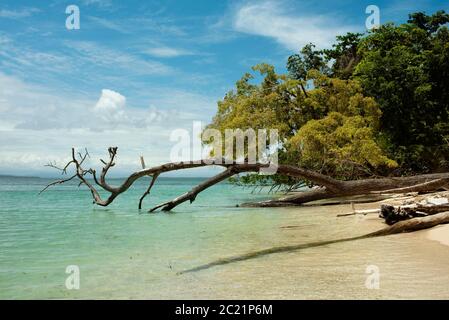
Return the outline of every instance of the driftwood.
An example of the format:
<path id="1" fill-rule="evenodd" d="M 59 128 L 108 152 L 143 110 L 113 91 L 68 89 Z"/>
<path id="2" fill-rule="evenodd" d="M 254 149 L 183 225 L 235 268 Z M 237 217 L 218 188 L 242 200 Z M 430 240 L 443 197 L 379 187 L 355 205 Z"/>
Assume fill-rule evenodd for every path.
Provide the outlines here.
<path id="1" fill-rule="evenodd" d="M 359 214 L 364 215 L 375 213 L 380 213 L 381 211 L 380 209 L 376 209 L 358 210 L 354 210 L 354 208 L 352 212 L 350 212 L 342 214 L 337 214 L 337 217 L 343 217 L 355 215 Z"/>
<path id="2" fill-rule="evenodd" d="M 364 215 L 378 213 L 380 218 L 383 218 L 388 225 L 392 225 L 399 221 L 406 220 L 417 217 L 422 217 L 446 211 L 449 211 L 449 199 L 441 194 L 437 194 L 436 197 L 432 196 L 427 197 L 418 202 L 419 198 L 411 197 L 404 197 L 409 200 L 403 202 L 401 205 L 381 204 L 380 208 L 376 209 L 356 210 L 353 203 L 351 203 L 351 207 L 352 211 L 342 214 L 337 214 L 337 217 L 343 217 L 355 215 Z M 405 199 L 403 198 L 392 197 L 392 200 Z"/>
<path id="3" fill-rule="evenodd" d="M 397 222 L 396 224 L 392 225 L 371 233 L 359 236 L 334 240 L 315 242 L 303 244 L 275 247 L 257 251 L 246 253 L 246 254 L 219 259 L 203 265 L 179 272 L 177 273 L 181 274 L 200 271 L 206 269 L 217 266 L 243 261 L 277 253 L 290 252 L 311 248 L 323 246 L 332 244 L 364 239 L 382 236 L 394 235 L 395 234 L 412 232 L 433 227 L 437 225 L 449 223 L 449 212 L 442 212 L 434 215 Z"/>
<path id="4" fill-rule="evenodd" d="M 390 225 L 394 224 L 399 221 L 406 220 L 416 217 L 421 217 L 425 216 L 432 215 L 442 212 L 449 211 L 449 204 L 447 203 L 439 205 L 422 205 L 424 204 L 416 204 L 400 206 L 382 205 L 380 211 L 380 217 L 384 219 L 387 224 Z"/>
<path id="5" fill-rule="evenodd" d="M 400 233 L 411 232 L 429 228 L 442 224 L 446 224 L 449 223 L 449 212 L 446 211 L 435 214 L 423 217 L 414 218 L 407 220 L 398 222 L 393 225 L 372 233 L 369 236 L 371 237 L 382 236 Z"/>
<path id="6" fill-rule="evenodd" d="M 64 167 L 59 167 L 51 162 L 48 166 L 59 170 L 66 175 L 69 168 L 74 167 L 74 174 L 67 178 L 53 182 L 45 187 L 43 192 L 51 186 L 64 183 L 77 178 L 80 186 L 84 185 L 90 190 L 94 203 L 100 206 L 107 206 L 113 202 L 117 196 L 127 191 L 137 179 L 148 176 L 152 177 L 150 185 L 138 202 L 141 208 L 143 199 L 149 194 L 158 176 L 166 172 L 178 170 L 195 168 L 213 165 L 223 167 L 224 171 L 208 179 L 184 194 L 176 198 L 153 207 L 150 212 L 157 210 L 168 211 L 187 201 L 193 202 L 199 193 L 212 186 L 236 174 L 243 173 L 256 172 L 271 165 L 264 163 L 255 164 L 231 162 L 221 159 L 204 159 L 196 161 L 169 163 L 140 170 L 133 173 L 119 186 L 112 186 L 107 183 L 106 176 L 110 169 L 114 167 L 117 154 L 117 147 L 108 148 L 109 161 L 100 160 L 104 165 L 98 178 L 96 170 L 83 168 L 84 161 L 89 157 L 87 150 L 83 153 L 76 153 L 72 147 L 72 158 Z M 341 181 L 319 173 L 295 166 L 279 164 L 277 173 L 309 181 L 321 188 L 304 192 L 274 200 L 244 204 L 241 206 L 273 207 L 278 206 L 292 206 L 318 200 L 344 196 L 351 196 L 369 194 L 373 192 L 380 192 L 403 193 L 405 188 L 412 188 L 423 184 L 427 190 L 444 187 L 449 180 L 449 173 L 442 173 L 422 175 L 407 177 L 395 177 L 346 181 Z M 105 191 L 110 195 L 103 199 L 97 189 Z"/>

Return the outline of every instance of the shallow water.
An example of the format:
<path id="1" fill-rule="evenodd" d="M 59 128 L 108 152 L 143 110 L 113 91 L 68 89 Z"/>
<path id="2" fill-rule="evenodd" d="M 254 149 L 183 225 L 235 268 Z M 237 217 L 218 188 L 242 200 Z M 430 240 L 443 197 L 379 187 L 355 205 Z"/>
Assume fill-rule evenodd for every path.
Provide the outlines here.
<path id="1" fill-rule="evenodd" d="M 193 204 L 182 204 L 173 213 L 139 214 L 136 203 L 146 187 L 142 180 L 107 209 L 92 206 L 89 192 L 74 185 L 59 186 L 40 196 L 36 194 L 48 181 L 44 179 L 2 177 L 0 181 L 0 299 L 116 298 L 182 299 L 233 298 L 324 298 L 329 299 L 352 298 L 449 298 L 449 249 L 435 242 L 425 240 L 422 232 L 372 239 L 352 241 L 263 256 L 254 259 L 218 266 L 192 273 L 177 274 L 182 271 L 222 258 L 273 247 L 351 237 L 375 230 L 381 227 L 376 219 L 361 219 L 357 217 L 336 218 L 336 213 L 348 211 L 348 206 L 332 206 L 300 208 L 235 208 L 236 204 L 250 200 L 268 198 L 267 194 L 251 194 L 249 190 L 223 183 L 201 193 Z M 187 191 L 200 179 L 160 179 L 145 204 L 146 208 Z M 80 290 L 68 290 L 65 285 L 68 265 L 77 265 L 80 269 Z M 380 273 L 379 289 L 368 289 L 365 284 L 367 277 L 366 268 L 370 265 L 378 266 Z"/>

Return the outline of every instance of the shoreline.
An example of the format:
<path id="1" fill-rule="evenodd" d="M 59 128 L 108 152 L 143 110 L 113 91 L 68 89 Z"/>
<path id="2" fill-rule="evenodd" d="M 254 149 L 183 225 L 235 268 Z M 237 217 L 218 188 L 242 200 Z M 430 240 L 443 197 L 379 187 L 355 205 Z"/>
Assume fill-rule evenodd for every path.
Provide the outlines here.
<path id="1" fill-rule="evenodd" d="M 449 225 L 440 225 L 432 228 L 426 232 L 426 239 L 433 241 L 439 242 L 440 244 L 445 246 L 449 246 Z"/>
<path id="2" fill-rule="evenodd" d="M 438 225 L 432 228 L 426 230 L 422 230 L 424 234 L 424 238 L 429 241 L 438 242 L 440 245 L 449 246 L 449 224 L 445 225 Z M 399 205 L 400 201 L 397 199 L 391 198 L 393 199 L 386 199 L 375 202 L 363 202 L 355 203 L 358 210 L 362 210 L 377 209 L 381 204 L 386 203 L 394 205 Z M 377 219 L 370 219 L 372 224 L 377 224 Z M 384 225 L 381 221 L 379 221 L 379 226 Z M 348 209 L 349 212 L 353 209 Z"/>

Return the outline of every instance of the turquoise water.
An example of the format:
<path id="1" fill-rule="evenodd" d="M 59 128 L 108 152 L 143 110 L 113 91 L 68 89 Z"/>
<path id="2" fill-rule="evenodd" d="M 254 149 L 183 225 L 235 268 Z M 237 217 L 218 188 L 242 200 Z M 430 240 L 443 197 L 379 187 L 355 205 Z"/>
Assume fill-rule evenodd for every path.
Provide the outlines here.
<path id="1" fill-rule="evenodd" d="M 154 277 L 198 262 L 209 246 L 220 241 L 223 236 L 238 239 L 241 227 L 232 225 L 229 220 L 235 212 L 235 204 L 254 197 L 259 198 L 264 195 L 250 195 L 250 190 L 233 186 L 223 183 L 201 194 L 193 204 L 183 204 L 170 213 L 149 214 L 137 209 L 138 199 L 147 187 L 145 179 L 136 183 L 128 192 L 122 195 L 109 207 L 103 208 L 92 205 L 90 193 L 85 189 L 78 189 L 76 183 L 54 187 L 38 197 L 38 191 L 51 180 L 28 178 L 10 178 L 2 177 L 0 183 L 0 298 L 59 298 L 71 294 L 61 284 L 66 277 L 65 268 L 69 265 L 78 265 L 81 271 L 82 283 L 94 278 L 96 282 L 104 279 L 107 283 L 109 278 L 122 274 L 124 268 L 137 264 L 144 256 L 151 256 L 151 267 L 147 271 L 146 277 Z M 161 178 L 144 204 L 147 208 L 181 194 L 197 184 L 202 179 Z M 260 218 L 247 216 L 248 223 L 257 223 Z M 137 276 L 134 274 L 123 274 L 124 279 Z M 121 182 L 112 180 L 112 184 Z"/>
<path id="2" fill-rule="evenodd" d="M 348 211 L 347 207 L 329 207 L 261 209 L 235 208 L 237 203 L 271 197 L 265 193 L 251 194 L 249 190 L 223 183 L 213 187 L 200 194 L 193 204 L 185 203 L 170 213 L 148 214 L 137 210 L 138 199 L 145 189 L 147 181 L 141 180 L 109 207 L 101 208 L 93 205 L 88 191 L 74 184 L 58 186 L 39 196 L 38 192 L 49 180 L 34 178 L 4 178 L 0 179 L 0 298 L 6 299 L 129 298 L 167 299 L 226 298 L 358 298 L 449 297 L 449 256 L 447 248 L 414 234 L 359 241 L 308 249 L 301 252 L 288 252 L 216 267 L 193 273 L 178 275 L 179 271 L 189 269 L 217 259 L 276 246 L 333 239 L 364 233 L 379 228 L 378 222 L 335 218 L 335 213 Z M 144 204 L 146 208 L 180 195 L 202 179 L 161 178 Z M 366 265 L 379 265 L 383 276 L 380 290 L 368 290 L 365 285 Z M 66 267 L 74 264 L 80 268 L 80 290 L 66 289 Z"/>

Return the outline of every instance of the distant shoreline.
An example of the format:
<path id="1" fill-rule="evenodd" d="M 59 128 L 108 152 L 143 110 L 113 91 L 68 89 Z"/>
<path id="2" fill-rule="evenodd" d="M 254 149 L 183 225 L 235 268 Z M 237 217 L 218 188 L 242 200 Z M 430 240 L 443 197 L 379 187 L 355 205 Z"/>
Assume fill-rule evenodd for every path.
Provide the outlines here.
<path id="1" fill-rule="evenodd" d="M 2 178 L 6 178 L 33 179 L 59 179 L 61 178 L 60 174 L 59 176 L 29 176 L 23 175 L 25 176 L 15 175 L 8 175 L 0 174 L 0 179 Z M 198 177 L 192 176 L 193 177 L 187 176 L 178 176 L 180 177 L 172 176 L 163 176 L 158 179 L 205 179 L 210 178 L 209 176 L 205 177 L 199 176 Z M 124 177 L 110 177 L 110 179 L 117 180 L 124 180 L 128 178 L 129 177 L 122 176 Z"/>
<path id="2" fill-rule="evenodd" d="M 25 178 L 42 179 L 47 179 L 47 178 L 35 176 L 26 176 L 10 175 L 6 175 L 0 174 L 0 178 Z M 55 177 L 48 177 L 48 179 L 52 179 Z"/>

